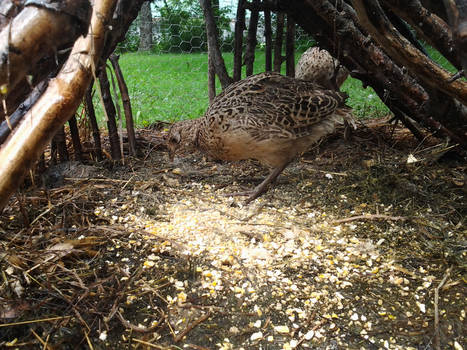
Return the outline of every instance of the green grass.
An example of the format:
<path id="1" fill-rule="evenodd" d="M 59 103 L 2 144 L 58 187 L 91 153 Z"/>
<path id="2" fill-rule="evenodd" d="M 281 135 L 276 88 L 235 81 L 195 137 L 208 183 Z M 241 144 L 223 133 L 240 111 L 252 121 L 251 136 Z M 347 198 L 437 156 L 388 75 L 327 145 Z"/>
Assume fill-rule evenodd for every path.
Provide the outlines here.
<path id="1" fill-rule="evenodd" d="M 207 66 L 207 54 L 203 53 L 191 54 L 164 54 L 160 55 L 136 53 L 128 53 L 121 56 L 120 63 L 129 91 L 136 125 L 143 126 L 159 120 L 170 121 L 195 118 L 202 116 L 208 105 Z M 390 112 L 371 87 L 363 89 L 360 81 L 349 77 L 341 88 L 349 94 L 348 105 L 352 107 L 355 115 L 360 118 L 372 118 L 386 115 Z M 254 72 L 258 73 L 264 71 L 264 52 L 257 51 Z M 451 71 L 455 71 L 443 57 L 433 50 L 429 49 L 432 57 L 441 65 Z M 227 53 L 223 55 L 230 75 L 232 73 L 233 59 L 233 54 Z M 217 88 L 220 92 L 220 84 L 217 80 Z M 100 106 L 97 106 L 98 114 L 101 114 Z M 301 56 L 297 54 L 297 59 Z"/>
<path id="2" fill-rule="evenodd" d="M 208 105 L 207 64 L 207 53 L 183 54 L 160 54 L 126 53 L 121 56 L 120 63 L 129 90 L 135 121 L 138 126 L 144 126 L 156 121 L 172 121 L 196 118 L 203 115 Z M 386 115 L 390 112 L 371 87 L 363 89 L 360 81 L 349 77 L 341 88 L 350 95 L 347 104 L 353 108 L 353 114 L 360 118 L 372 118 Z M 430 55 L 438 64 L 452 72 L 456 71 L 449 62 L 434 49 L 427 47 Z M 257 51 L 254 69 L 255 74 L 264 71 L 264 51 Z M 229 74 L 232 74 L 233 60 L 233 53 L 226 53 L 223 55 Z M 96 103 L 98 115 L 102 115 L 100 103 Z M 220 91 L 220 84 L 218 80 L 216 84 L 218 92 Z M 295 59 L 301 57 L 298 52 Z"/>

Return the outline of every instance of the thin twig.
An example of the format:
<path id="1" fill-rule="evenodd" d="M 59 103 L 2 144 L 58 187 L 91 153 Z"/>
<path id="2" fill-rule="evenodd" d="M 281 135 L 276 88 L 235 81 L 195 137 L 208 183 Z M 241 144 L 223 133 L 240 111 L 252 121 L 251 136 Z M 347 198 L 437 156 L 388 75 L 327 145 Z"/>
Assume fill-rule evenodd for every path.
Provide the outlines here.
<path id="1" fill-rule="evenodd" d="M 162 350 L 168 350 L 172 348 L 169 348 L 154 344 L 148 342 L 135 338 L 132 339 L 132 340 L 138 343 L 154 348 Z"/>
<path id="2" fill-rule="evenodd" d="M 439 290 L 442 288 L 450 274 L 452 267 L 449 267 L 446 272 L 443 278 L 439 284 L 435 289 L 434 298 L 434 346 L 436 350 L 441 350 L 440 341 L 439 317 L 439 310 L 438 306 L 439 298 Z"/>
<path id="3" fill-rule="evenodd" d="M 86 332 L 84 332 L 86 340 L 90 349 L 90 350 L 94 350 L 94 348 L 92 344 L 90 338 L 89 340 L 88 332 L 84 331 Z"/>
<path id="4" fill-rule="evenodd" d="M 338 223 L 344 223 L 353 221 L 364 220 L 381 220 L 400 221 L 404 221 L 409 219 L 408 217 L 396 216 L 391 216 L 380 214 L 369 214 L 367 215 L 362 215 L 354 216 L 342 219 L 332 221 L 331 223 L 333 224 Z"/>
<path id="5" fill-rule="evenodd" d="M 53 321 L 58 320 L 74 317 L 70 315 L 68 316 L 60 316 L 48 318 L 41 319 L 35 320 L 31 320 L 18 322 L 12 323 L 0 324 L 0 328 L 3 327 L 15 326 L 20 325 L 36 323 Z"/>
<path id="6" fill-rule="evenodd" d="M 185 328 L 186 329 L 174 338 L 174 342 L 176 343 L 183 339 L 190 331 L 198 325 L 203 322 L 211 316 L 211 311 L 208 311 L 208 312 L 196 320 Z"/>
<path id="7" fill-rule="evenodd" d="M 132 324 L 123 317 L 120 312 L 115 313 L 123 325 L 123 326 L 136 332 L 143 333 L 151 332 L 159 326 L 161 322 L 160 321 L 156 324 L 150 327 L 138 326 L 136 326 Z"/>

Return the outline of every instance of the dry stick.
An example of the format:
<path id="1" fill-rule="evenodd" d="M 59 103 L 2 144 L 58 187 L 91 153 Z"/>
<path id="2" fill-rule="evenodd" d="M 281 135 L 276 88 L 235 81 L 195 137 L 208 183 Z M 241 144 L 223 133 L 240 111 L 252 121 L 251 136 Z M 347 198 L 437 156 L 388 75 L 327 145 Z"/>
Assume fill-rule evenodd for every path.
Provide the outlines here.
<path id="1" fill-rule="evenodd" d="M 98 161 L 102 160 L 103 156 L 102 155 L 102 149 L 100 137 L 100 133 L 96 117 L 92 99 L 92 94 L 93 80 L 91 82 L 85 96 L 85 101 L 86 111 L 91 125 L 92 133 L 94 141 L 94 152 L 96 157 Z"/>
<path id="2" fill-rule="evenodd" d="M 110 75 L 111 79 L 112 87 L 114 101 L 114 105 L 116 108 L 116 116 L 118 119 L 118 130 L 120 150 L 120 155 L 124 163 L 123 139 L 122 124 L 122 119 L 120 105 L 118 102 L 118 97 L 114 76 L 114 74 L 110 70 Z"/>
<path id="3" fill-rule="evenodd" d="M 127 86 L 122 72 L 118 62 L 119 56 L 114 54 L 112 54 L 109 58 L 114 70 L 118 83 L 122 101 L 125 115 L 127 134 L 129 146 L 129 154 L 135 157 L 137 150 L 136 137 L 135 135 L 134 124 L 130 99 Z"/>
<path id="4" fill-rule="evenodd" d="M 295 22 L 291 16 L 287 14 L 287 21 L 286 44 L 286 75 L 291 77 L 295 77 Z"/>
<path id="5" fill-rule="evenodd" d="M 92 344 L 90 338 L 89 340 L 88 332 L 84 331 L 86 332 L 84 332 L 86 340 L 90 349 L 93 350 L 94 350 L 94 348 Z"/>
<path id="6" fill-rule="evenodd" d="M 169 347 L 169 348 L 154 344 L 148 342 L 135 338 L 132 339 L 132 340 L 138 343 L 154 348 L 162 350 L 170 350 L 173 348 Z"/>
<path id="7" fill-rule="evenodd" d="M 74 115 L 69 119 L 68 124 L 69 122 L 70 133 L 72 140 L 73 147 L 75 152 L 75 159 L 81 161 L 82 161 L 82 150 L 77 122 L 76 115 Z"/>
<path id="8" fill-rule="evenodd" d="M 159 327 L 161 322 L 157 322 L 157 324 L 153 326 L 149 327 L 140 326 L 136 326 L 132 324 L 123 317 L 119 311 L 116 314 L 123 326 L 136 332 L 143 333 L 151 332 L 158 327 Z"/>
<path id="9" fill-rule="evenodd" d="M 242 59 L 243 39 L 243 32 L 246 26 L 245 23 L 245 17 L 246 13 L 244 5 L 245 5 L 245 0 L 239 0 L 237 8 L 236 20 L 235 25 L 235 37 L 234 56 L 233 79 L 235 81 L 239 81 L 241 78 Z"/>
<path id="10" fill-rule="evenodd" d="M 399 221 L 404 221 L 409 219 L 408 217 L 396 216 L 391 216 L 380 214 L 372 214 L 368 215 L 364 215 L 354 216 L 347 218 L 332 221 L 331 223 L 343 223 L 360 220 L 378 220 L 380 219 L 385 220 L 396 221 L 401 220 Z"/>
<path id="11" fill-rule="evenodd" d="M 265 30 L 264 28 L 265 42 L 265 71 L 272 71 L 272 32 L 271 15 L 271 11 L 269 10 L 264 10 L 264 22 Z"/>
<path id="12" fill-rule="evenodd" d="M 0 324 L 0 328 L 5 327 L 15 326 L 20 325 L 31 324 L 36 323 L 53 321 L 58 320 L 65 319 L 73 317 L 73 316 L 69 315 L 71 316 L 60 316 L 48 318 L 41 319 L 35 320 L 24 321 L 12 323 Z"/>
<path id="13" fill-rule="evenodd" d="M 69 154 L 67 149 L 66 140 L 66 136 L 64 128 L 64 126 L 61 126 L 58 131 L 54 137 L 56 144 L 59 157 L 59 162 L 64 162 L 69 160 Z"/>
<path id="14" fill-rule="evenodd" d="M 253 66 L 255 58 L 255 50 L 257 43 L 257 32 L 259 16 L 259 10 L 256 8 L 251 9 L 249 25 L 248 26 L 248 31 L 246 47 L 244 57 L 244 61 L 246 68 L 246 76 L 249 76 L 253 74 Z M 255 5 L 259 5 L 259 0 L 254 0 L 253 3 Z"/>
<path id="15" fill-rule="evenodd" d="M 115 118 L 116 112 L 114 104 L 112 100 L 110 91 L 110 87 L 105 66 L 103 66 L 99 74 L 99 84 L 101 96 L 101 101 L 103 104 L 103 108 L 105 112 L 109 134 L 109 137 L 111 149 L 111 155 L 113 160 L 121 160 L 120 143 L 117 126 Z"/>
<path id="16" fill-rule="evenodd" d="M 218 32 L 210 0 L 200 0 L 200 4 L 203 10 L 205 21 L 206 33 L 208 42 L 209 50 L 212 51 L 212 57 L 216 72 L 220 82 L 223 89 L 225 88 L 233 82 L 233 80 L 228 74 L 222 54 L 220 50 L 219 42 L 218 37 Z"/>
<path id="17" fill-rule="evenodd" d="M 211 104 L 213 101 L 216 95 L 215 78 L 215 69 L 212 56 L 212 50 L 209 49 L 209 44 L 208 46 L 208 87 L 209 103 Z"/>
<path id="18" fill-rule="evenodd" d="M 436 350 L 441 350 L 440 341 L 439 317 L 439 311 L 438 307 L 439 297 L 439 290 L 442 288 L 450 274 L 452 267 L 450 267 L 446 272 L 442 280 L 439 284 L 435 289 L 434 300 L 434 345 Z"/>
<path id="19" fill-rule="evenodd" d="M 183 339 L 186 335 L 189 332 L 198 325 L 206 320 L 212 315 L 211 311 L 208 311 L 208 312 L 186 327 L 185 330 L 178 335 L 174 338 L 174 342 L 176 343 Z"/>
<path id="20" fill-rule="evenodd" d="M 283 39 L 283 34 L 285 17 L 284 13 L 277 13 L 276 24 L 276 35 L 274 47 L 274 51 L 273 70 L 275 72 L 280 72 L 281 70 L 281 65 L 283 61 L 282 51 Z"/>

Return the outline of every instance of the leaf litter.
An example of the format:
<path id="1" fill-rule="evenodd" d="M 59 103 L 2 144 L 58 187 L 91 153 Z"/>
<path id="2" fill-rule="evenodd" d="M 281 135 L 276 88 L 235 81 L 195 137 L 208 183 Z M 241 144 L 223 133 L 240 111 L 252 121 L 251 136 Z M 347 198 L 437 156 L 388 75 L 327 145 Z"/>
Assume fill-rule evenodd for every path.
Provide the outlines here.
<path id="1" fill-rule="evenodd" d="M 161 144 L 162 133 L 149 129 L 139 130 L 139 142 L 146 155 L 139 159 L 126 159 L 126 165 L 103 163 L 75 167 L 76 171 L 67 171 L 59 187 L 24 186 L 0 216 L 0 346 L 17 348 L 72 349 L 80 348 L 207 349 L 466 349 L 466 202 L 467 182 L 465 161 L 450 158 L 446 146 L 433 143 L 420 145 L 403 130 L 379 121 L 357 130 L 350 142 L 332 136 L 285 169 L 274 188 L 246 207 L 241 198 L 227 195 L 255 186 L 268 171 L 254 162 L 230 163 L 214 162 L 194 153 L 170 163 Z"/>

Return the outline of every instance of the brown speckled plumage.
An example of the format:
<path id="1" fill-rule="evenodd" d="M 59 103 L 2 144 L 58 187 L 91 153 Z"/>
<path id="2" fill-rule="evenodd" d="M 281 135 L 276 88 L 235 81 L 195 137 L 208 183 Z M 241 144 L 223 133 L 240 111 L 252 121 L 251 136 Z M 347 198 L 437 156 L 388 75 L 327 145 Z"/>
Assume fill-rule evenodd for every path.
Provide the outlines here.
<path id="1" fill-rule="evenodd" d="M 313 83 L 288 77 L 275 73 L 261 73 L 232 84 L 216 97 L 202 118 L 175 123 L 169 131 L 167 144 L 171 153 L 176 153 L 178 149 L 185 149 L 195 147 L 216 159 L 229 160 L 256 159 L 274 170 L 256 189 L 247 201 L 257 198 L 262 193 L 266 191 L 267 187 L 295 157 L 308 149 L 317 141 L 334 130 L 335 124 L 348 117 L 349 110 L 345 105 L 346 93 L 329 90 L 325 90 Z"/>
<path id="2" fill-rule="evenodd" d="M 295 76 L 296 78 L 314 82 L 326 88 L 338 90 L 348 76 L 349 74 L 348 70 L 344 67 L 340 65 L 339 61 L 331 56 L 331 54 L 327 51 L 318 47 L 311 47 L 304 52 L 297 63 L 295 70 Z"/>

